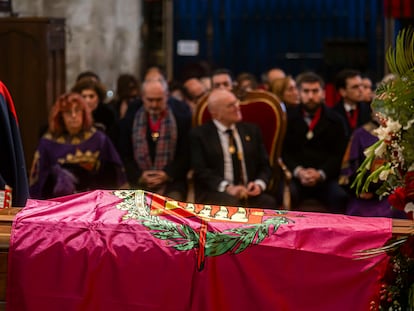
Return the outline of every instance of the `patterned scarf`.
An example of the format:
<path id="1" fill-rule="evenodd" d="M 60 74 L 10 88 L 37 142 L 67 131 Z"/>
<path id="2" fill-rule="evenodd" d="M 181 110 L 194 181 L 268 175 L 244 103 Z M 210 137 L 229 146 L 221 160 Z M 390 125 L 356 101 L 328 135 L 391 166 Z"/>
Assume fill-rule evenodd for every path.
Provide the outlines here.
<path id="1" fill-rule="evenodd" d="M 151 157 L 150 157 L 147 139 L 148 121 L 148 115 L 143 107 L 138 111 L 134 121 L 132 141 L 133 142 L 134 158 L 141 170 L 149 170 L 153 169 L 158 170 L 162 170 L 169 162 L 173 160 L 175 153 L 177 138 L 177 128 L 174 116 L 170 108 L 167 108 L 167 112 L 165 116 L 161 121 L 159 132 L 159 137 L 156 143 L 156 151 L 154 163 L 151 163 Z"/>

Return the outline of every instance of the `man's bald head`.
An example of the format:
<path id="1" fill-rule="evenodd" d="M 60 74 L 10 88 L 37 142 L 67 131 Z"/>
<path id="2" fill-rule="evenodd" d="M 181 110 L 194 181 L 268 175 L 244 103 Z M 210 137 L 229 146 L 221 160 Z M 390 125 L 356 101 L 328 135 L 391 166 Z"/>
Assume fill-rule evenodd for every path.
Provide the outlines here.
<path id="1" fill-rule="evenodd" d="M 210 94 L 208 100 L 208 109 L 213 118 L 214 119 L 220 122 L 224 125 L 229 127 L 233 124 L 242 120 L 242 117 L 239 105 L 240 103 L 239 101 L 233 93 L 225 89 L 214 89 Z"/>

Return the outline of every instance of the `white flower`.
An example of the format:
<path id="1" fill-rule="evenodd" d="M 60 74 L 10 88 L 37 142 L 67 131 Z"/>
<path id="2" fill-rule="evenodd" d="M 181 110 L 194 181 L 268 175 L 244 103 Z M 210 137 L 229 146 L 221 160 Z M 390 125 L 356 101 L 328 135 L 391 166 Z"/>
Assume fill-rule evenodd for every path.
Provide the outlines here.
<path id="1" fill-rule="evenodd" d="M 395 133 L 399 132 L 402 126 L 401 125 L 399 122 L 400 121 L 394 121 L 391 119 L 389 119 L 386 124 L 387 125 L 387 129 L 389 133 Z"/>
<path id="2" fill-rule="evenodd" d="M 387 138 L 388 138 L 388 133 L 387 128 L 386 128 L 382 126 L 378 127 L 378 128 L 374 130 L 374 134 L 376 134 L 376 136 L 380 139 L 378 140 L 383 140 Z"/>
<path id="3" fill-rule="evenodd" d="M 363 151 L 365 152 L 363 152 L 366 158 L 372 157 L 374 152 L 374 151 L 373 149 L 368 147 L 368 148 Z"/>
<path id="4" fill-rule="evenodd" d="M 387 140 L 387 141 L 391 140 L 392 136 L 400 131 L 402 127 L 400 123 L 389 118 L 386 122 L 386 126 L 381 126 L 374 130 L 374 132 L 378 137 L 381 140 Z"/>
<path id="5" fill-rule="evenodd" d="M 387 147 L 385 143 L 383 141 L 375 150 L 374 152 L 376 157 L 382 157 L 382 156 L 386 151 L 386 147 Z"/>
<path id="6" fill-rule="evenodd" d="M 406 213 L 413 212 L 414 212 L 414 204 L 411 202 L 410 202 L 406 204 L 404 210 Z"/>
<path id="7" fill-rule="evenodd" d="M 379 180 L 383 181 L 387 180 L 388 177 L 390 173 L 393 173 L 393 170 L 391 169 L 384 169 L 384 170 L 380 172 L 379 176 Z"/>

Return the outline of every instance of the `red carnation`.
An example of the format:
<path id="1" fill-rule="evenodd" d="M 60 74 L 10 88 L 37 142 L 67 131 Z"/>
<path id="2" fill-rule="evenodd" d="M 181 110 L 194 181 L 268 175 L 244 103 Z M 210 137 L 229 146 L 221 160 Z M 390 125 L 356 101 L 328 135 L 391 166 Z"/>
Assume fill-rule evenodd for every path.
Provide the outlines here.
<path id="1" fill-rule="evenodd" d="M 399 187 L 395 189 L 395 191 L 391 194 L 389 195 L 388 200 L 391 205 L 395 208 L 399 210 L 404 210 L 406 203 L 406 193 L 405 188 L 401 187 Z"/>

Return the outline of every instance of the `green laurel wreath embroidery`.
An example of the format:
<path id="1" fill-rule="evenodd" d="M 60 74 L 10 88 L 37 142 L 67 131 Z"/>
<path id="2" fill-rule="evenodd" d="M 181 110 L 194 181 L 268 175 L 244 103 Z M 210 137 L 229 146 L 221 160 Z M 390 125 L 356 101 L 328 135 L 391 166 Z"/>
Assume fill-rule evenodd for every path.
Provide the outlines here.
<path id="1" fill-rule="evenodd" d="M 187 251 L 195 248 L 199 248 L 199 233 L 190 226 L 176 223 L 159 217 L 150 215 L 150 208 L 145 202 L 144 191 L 132 191 L 115 192 L 115 195 L 124 199 L 117 207 L 128 212 L 123 219 L 134 219 L 138 221 L 151 231 L 152 235 L 159 239 L 168 241 L 169 245 L 179 251 Z M 218 232 L 206 231 L 205 256 L 218 256 L 228 252 L 236 254 L 240 253 L 250 246 L 259 244 L 265 239 L 276 232 L 280 225 L 293 222 L 286 217 L 279 216 L 268 218 L 259 224 L 247 225 L 243 225 L 239 227 Z M 274 211 L 279 214 L 283 214 L 286 212 L 280 211 Z"/>
<path id="2" fill-rule="evenodd" d="M 213 232 L 207 231 L 206 235 L 205 256 L 218 256 L 228 252 L 237 254 L 243 251 L 251 245 L 258 244 L 262 242 L 267 237 L 275 233 L 281 224 L 285 224 L 289 222 L 285 217 L 274 217 L 265 220 L 263 223 L 254 225 L 244 226 L 219 232 Z M 148 219 L 141 219 L 142 224 L 152 231 L 153 236 L 163 240 L 168 240 L 175 249 L 183 251 L 195 248 L 199 248 L 199 235 L 192 227 L 185 225 L 181 225 L 154 217 Z"/>

